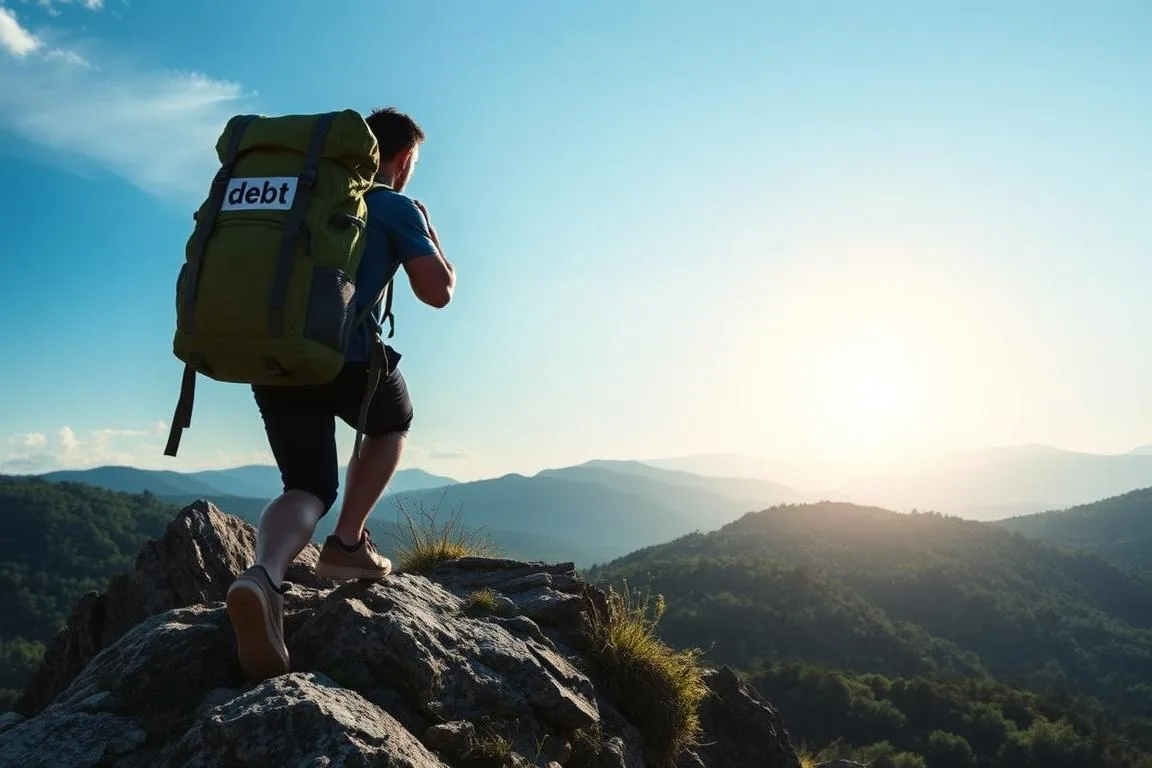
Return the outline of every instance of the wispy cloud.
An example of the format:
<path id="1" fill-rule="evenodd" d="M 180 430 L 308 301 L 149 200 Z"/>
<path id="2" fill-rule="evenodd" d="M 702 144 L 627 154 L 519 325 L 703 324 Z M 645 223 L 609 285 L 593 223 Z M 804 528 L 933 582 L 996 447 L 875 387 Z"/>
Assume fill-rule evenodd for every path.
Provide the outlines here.
<path id="1" fill-rule="evenodd" d="M 49 45 L 36 34 L 21 24 L 14 11 L 0 5 L 0 48 L 25 66 L 38 62 L 60 62 L 73 67 L 89 68 L 89 62 L 75 50 Z"/>
<path id="2" fill-rule="evenodd" d="M 61 14 L 60 6 L 74 5 L 73 0 L 36 0 L 37 4 L 45 9 L 51 16 L 57 16 Z M 77 4 L 91 11 L 98 11 L 102 9 L 104 5 L 103 0 L 79 0 Z"/>
<path id="3" fill-rule="evenodd" d="M 41 47 L 42 43 L 28 30 L 22 27 L 14 12 L 0 5 L 0 47 L 9 54 L 21 59 L 31 54 Z"/>
<path id="4" fill-rule="evenodd" d="M 47 445 L 47 437 L 42 433 L 27 433 L 13 437 L 9 442 L 15 444 L 25 447 L 43 447 Z"/>
<path id="5" fill-rule="evenodd" d="M 428 446 L 413 445 L 406 449 L 406 452 L 414 456 L 433 461 L 455 460 L 469 457 L 471 454 L 469 450 L 462 446 L 444 446 L 440 445 Z"/>
<path id="6" fill-rule="evenodd" d="M 15 449 L 0 459 L 0 471 L 17 472 L 37 472 L 63 468 L 78 468 L 106 464 L 137 465 L 142 454 L 155 447 L 150 441 L 166 430 L 162 421 L 145 428 L 98 428 L 81 437 L 70 427 L 64 426 L 56 430 L 55 441 L 50 441 L 45 433 L 33 432 L 10 436 L 6 442 Z"/>
<path id="7" fill-rule="evenodd" d="M 228 118 L 240 111 L 251 111 L 250 94 L 238 83 L 217 79 L 202 73 L 151 68 L 131 59 L 124 50 L 113 51 L 96 41 L 77 42 L 57 28 L 31 30 L 23 26 L 12 11 L 0 6 L 0 125 L 53 153 L 82 158 L 153 195 L 186 203 L 201 199 L 216 168 L 215 143 Z"/>

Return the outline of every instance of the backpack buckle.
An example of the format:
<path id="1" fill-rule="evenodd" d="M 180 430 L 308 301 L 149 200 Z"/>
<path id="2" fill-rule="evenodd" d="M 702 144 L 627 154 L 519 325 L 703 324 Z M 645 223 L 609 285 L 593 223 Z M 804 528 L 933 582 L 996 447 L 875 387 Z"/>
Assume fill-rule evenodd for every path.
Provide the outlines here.
<path id="1" fill-rule="evenodd" d="M 300 183 L 308 187 L 314 186 L 317 178 L 317 169 L 314 167 L 308 167 L 300 174 L 299 181 Z"/>

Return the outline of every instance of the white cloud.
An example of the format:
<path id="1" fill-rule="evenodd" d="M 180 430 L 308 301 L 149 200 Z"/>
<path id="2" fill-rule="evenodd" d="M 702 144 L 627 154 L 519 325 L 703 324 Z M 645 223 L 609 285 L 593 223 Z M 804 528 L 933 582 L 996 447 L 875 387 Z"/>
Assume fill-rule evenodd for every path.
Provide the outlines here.
<path id="1" fill-rule="evenodd" d="M 43 432 L 32 432 L 15 435 L 7 439 L 8 444 L 20 447 L 16 451 L 0 458 L 0 471 L 33 472 L 64 468 L 77 468 L 107 464 L 139 465 L 139 456 L 159 451 L 152 443 L 161 421 L 147 428 L 102 428 L 93 430 L 83 436 L 77 434 L 71 427 L 63 426 L 57 430 L 55 442 L 51 442 Z"/>
<path id="2" fill-rule="evenodd" d="M 59 427 L 52 438 L 41 432 L 29 432 L 0 437 L 0 474 L 33 474 L 63 469 L 81 469 L 105 465 L 124 465 L 142 468 L 173 469 L 170 458 L 163 457 L 163 438 L 167 438 L 168 428 L 166 421 L 160 420 L 137 427 L 105 427 L 79 432 L 68 426 Z M 252 464 L 275 465 L 275 459 L 269 450 L 214 450 L 183 465 L 183 470 L 216 469 Z"/>
<path id="3" fill-rule="evenodd" d="M 37 36 L 19 26 L 12 14 L 0 6 L 0 39 L 10 56 L 0 55 L 0 128 L 6 128 L 57 156 L 56 163 L 64 157 L 85 161 L 121 177 L 151 195 L 190 204 L 201 200 L 218 165 L 214 146 L 227 120 L 236 113 L 254 111 L 248 103 L 251 97 L 239 83 L 216 79 L 203 73 L 150 68 L 121 51 L 106 50 L 93 40 L 81 45 L 58 30 L 37 30 Z"/>
<path id="4" fill-rule="evenodd" d="M 23 446 L 30 447 L 43 447 L 47 445 L 47 437 L 42 433 L 27 433 L 20 436 L 20 441 Z"/>
<path id="5" fill-rule="evenodd" d="M 17 58 L 23 58 L 40 48 L 42 44 L 31 32 L 21 26 L 13 11 L 0 6 L 0 47 Z"/>
<path id="6" fill-rule="evenodd" d="M 14 12 L 0 5 L 0 48 L 9 53 L 26 67 L 36 62 L 60 62 L 73 67 L 90 67 L 88 61 L 76 51 L 47 45 L 40 37 L 21 25 Z M 49 8 L 49 13 L 54 15 L 53 9 Z M 4 61 L 0 59 L 0 67 Z M 20 70 L 26 73 L 25 69 Z"/>
<path id="7" fill-rule="evenodd" d="M 61 447 L 65 453 L 77 450 L 80 444 L 72 429 L 65 426 L 60 429 L 58 433 Z"/>
<path id="8" fill-rule="evenodd" d="M 57 16 L 60 12 L 58 6 L 72 4 L 73 0 L 37 0 L 38 4 L 46 9 L 50 15 Z M 79 0 L 79 4 L 91 11 L 96 11 L 101 10 L 104 4 L 103 0 Z"/>

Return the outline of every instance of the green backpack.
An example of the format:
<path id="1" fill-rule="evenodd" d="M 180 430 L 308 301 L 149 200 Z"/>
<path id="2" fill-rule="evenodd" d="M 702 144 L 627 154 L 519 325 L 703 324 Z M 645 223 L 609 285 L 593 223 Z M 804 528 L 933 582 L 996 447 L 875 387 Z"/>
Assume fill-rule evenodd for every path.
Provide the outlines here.
<path id="1" fill-rule="evenodd" d="M 360 114 L 351 109 L 315 115 L 262 116 L 238 114 L 229 120 L 215 146 L 221 165 L 198 212 L 176 284 L 176 327 L 172 351 L 186 366 L 165 455 L 176 456 L 183 429 L 190 426 L 197 372 L 221 382 L 293 386 L 331 382 L 342 368 L 350 335 L 357 324 L 367 321 L 372 307 L 387 295 L 384 315 L 391 320 L 391 281 L 370 308 L 355 317 L 355 277 L 364 250 L 367 207 L 363 196 L 373 188 L 380 161 L 376 139 Z M 359 454 L 364 418 L 385 360 L 381 344 L 374 344 L 368 387 L 362 404 L 354 451 Z"/>

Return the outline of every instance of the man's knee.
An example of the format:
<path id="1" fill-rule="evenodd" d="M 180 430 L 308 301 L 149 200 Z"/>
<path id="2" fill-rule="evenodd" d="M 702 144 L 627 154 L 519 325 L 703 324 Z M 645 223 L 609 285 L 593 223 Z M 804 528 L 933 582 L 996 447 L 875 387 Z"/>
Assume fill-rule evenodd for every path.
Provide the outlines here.
<path id="1" fill-rule="evenodd" d="M 327 514 L 334 505 L 338 494 L 338 484 L 320 483 L 289 483 L 283 488 L 286 492 L 292 490 L 305 492 L 316 498 L 322 506 L 321 518 Z"/>

